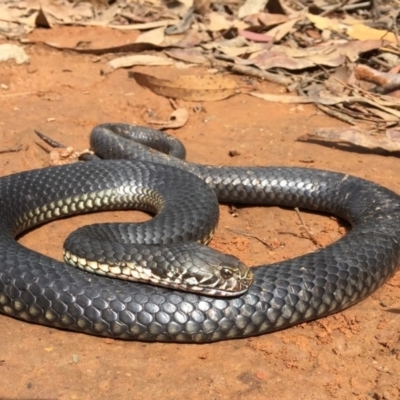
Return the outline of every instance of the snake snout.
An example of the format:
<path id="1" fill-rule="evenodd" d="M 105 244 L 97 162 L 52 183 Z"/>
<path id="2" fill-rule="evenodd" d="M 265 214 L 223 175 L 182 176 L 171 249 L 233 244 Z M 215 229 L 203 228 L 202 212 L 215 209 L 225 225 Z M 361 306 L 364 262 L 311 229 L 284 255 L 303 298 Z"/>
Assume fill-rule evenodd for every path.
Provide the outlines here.
<path id="1" fill-rule="evenodd" d="M 254 279 L 253 274 L 249 268 L 237 258 L 231 255 L 221 253 L 208 247 L 202 246 L 201 250 L 191 257 L 192 266 L 190 269 L 190 276 L 185 282 L 191 281 L 195 282 L 195 286 L 199 287 L 204 294 L 219 296 L 235 296 L 246 292 Z"/>

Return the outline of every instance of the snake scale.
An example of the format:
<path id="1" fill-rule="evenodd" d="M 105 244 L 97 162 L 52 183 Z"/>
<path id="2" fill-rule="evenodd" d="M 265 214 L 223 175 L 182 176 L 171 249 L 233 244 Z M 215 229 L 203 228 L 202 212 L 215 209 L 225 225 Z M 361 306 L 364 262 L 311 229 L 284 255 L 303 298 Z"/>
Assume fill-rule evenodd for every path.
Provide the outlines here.
<path id="1" fill-rule="evenodd" d="M 14 174 L 0 179 L 0 312 L 19 319 L 49 326 L 102 336 L 132 340 L 175 342 L 207 342 L 246 337 L 274 331 L 340 311 L 367 297 L 396 272 L 400 254 L 400 197 L 391 191 L 374 183 L 344 174 L 304 168 L 266 167 L 218 167 L 194 164 L 154 151 L 149 151 L 141 144 L 130 147 L 129 136 L 142 128 L 121 124 L 105 124 L 94 128 L 91 137 L 91 146 L 101 158 L 138 158 L 144 161 L 113 160 L 85 162 L 59 167 L 51 167 Z M 26 248 L 17 242 L 16 237 L 24 231 L 52 219 L 88 211 L 88 204 L 97 203 L 89 193 L 96 193 L 106 200 L 92 209 L 126 208 L 124 188 L 129 184 L 163 186 L 170 179 L 176 192 L 186 185 L 190 188 L 193 174 L 213 189 L 220 202 L 295 207 L 329 213 L 348 221 L 352 227 L 348 234 L 336 242 L 313 253 L 279 263 L 252 267 L 254 281 L 246 293 L 231 297 L 216 297 L 94 275 L 69 266 Z M 177 211 L 178 226 L 186 225 L 190 233 L 192 221 L 198 216 L 188 216 L 185 223 Z M 169 144 L 157 138 L 155 148 L 168 152 Z M 183 157 L 184 151 L 178 148 L 176 156 Z M 162 235 L 171 234 L 167 225 Z"/>

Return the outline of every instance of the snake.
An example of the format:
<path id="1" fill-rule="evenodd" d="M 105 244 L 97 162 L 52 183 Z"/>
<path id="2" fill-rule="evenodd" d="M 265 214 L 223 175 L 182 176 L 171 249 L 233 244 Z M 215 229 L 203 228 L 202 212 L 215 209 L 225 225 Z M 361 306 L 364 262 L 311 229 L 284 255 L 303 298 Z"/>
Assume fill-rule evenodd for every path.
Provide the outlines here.
<path id="1" fill-rule="evenodd" d="M 276 331 L 342 311 L 369 296 L 396 272 L 400 255 L 400 197 L 391 190 L 369 181 L 346 174 L 308 168 L 282 167 L 241 167 L 204 165 L 186 162 L 183 146 L 163 133 L 156 133 L 149 151 L 148 140 L 154 134 L 148 129 L 127 124 L 108 123 L 94 127 L 90 139 L 91 147 L 99 159 L 56 167 L 47 167 L 0 177 L 0 313 L 22 320 L 56 328 L 116 339 L 167 342 L 202 343 L 249 337 Z M 22 246 L 17 239 L 25 231 L 48 221 L 80 213 L 108 209 L 130 209 L 133 205 L 154 213 L 163 208 L 150 222 L 153 226 L 152 237 L 146 238 L 155 249 L 145 251 L 140 257 L 155 257 L 154 252 L 161 242 L 180 248 L 182 238 L 197 247 L 201 238 L 207 243 L 209 232 L 215 229 L 219 203 L 292 207 L 330 214 L 348 222 L 352 228 L 337 241 L 314 252 L 274 264 L 252 266 L 245 291 L 222 298 L 216 293 L 189 292 L 172 286 L 168 287 L 92 274 L 85 270 L 73 267 Z M 94 231 L 94 239 L 106 247 L 106 257 L 113 257 L 114 247 L 107 247 L 108 241 L 115 241 L 116 248 L 128 244 L 132 235 L 149 236 L 145 222 L 138 232 L 121 223 L 110 232 L 96 224 L 88 229 Z M 197 203 L 205 205 L 183 216 L 180 202 L 185 195 L 190 209 Z M 150 191 L 152 195 L 151 201 L 141 206 L 141 195 L 147 196 Z M 210 257 L 198 255 L 200 264 L 214 258 L 214 252 Z M 172 254 L 172 263 L 187 262 Z M 233 264 L 238 263 L 227 255 L 221 255 Z M 201 208 L 211 210 L 211 216 L 202 213 Z M 136 136 L 138 143 L 131 143 Z M 123 235 L 116 240 L 116 233 Z"/>

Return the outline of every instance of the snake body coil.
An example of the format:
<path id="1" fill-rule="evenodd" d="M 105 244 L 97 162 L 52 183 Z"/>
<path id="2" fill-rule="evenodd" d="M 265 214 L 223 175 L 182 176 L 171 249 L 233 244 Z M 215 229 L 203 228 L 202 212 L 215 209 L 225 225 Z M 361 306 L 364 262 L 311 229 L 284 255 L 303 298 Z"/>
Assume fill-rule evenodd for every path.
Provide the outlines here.
<path id="1" fill-rule="evenodd" d="M 266 333 L 343 310 L 368 296 L 396 272 L 400 254 L 400 197 L 387 189 L 367 181 L 339 173 L 297 168 L 239 167 L 214 167 L 197 165 L 139 149 L 120 152 L 124 139 L 109 131 L 126 134 L 135 129 L 125 125 L 103 125 L 94 129 L 91 143 L 102 157 L 143 157 L 151 162 L 106 161 L 91 162 L 24 172 L 0 179 L 0 312 L 27 321 L 92 334 L 117 338 L 153 341 L 207 342 Z M 264 265 L 253 268 L 255 280 L 246 293 L 232 298 L 216 298 L 143 284 L 96 276 L 68 266 L 23 247 L 15 239 L 16 235 L 33 226 L 61 216 L 88 211 L 90 204 L 101 204 L 91 209 L 124 208 L 122 204 L 110 205 L 125 186 L 163 185 L 170 178 L 182 185 L 190 185 L 191 174 L 160 164 L 165 163 L 188 170 L 202 179 L 212 188 L 221 202 L 289 206 L 331 213 L 350 222 L 353 228 L 345 237 L 325 248 L 307 255 L 268 266 Z M 190 218 L 179 221 L 178 226 L 190 223 Z M 97 201 L 100 193 L 104 201 Z"/>

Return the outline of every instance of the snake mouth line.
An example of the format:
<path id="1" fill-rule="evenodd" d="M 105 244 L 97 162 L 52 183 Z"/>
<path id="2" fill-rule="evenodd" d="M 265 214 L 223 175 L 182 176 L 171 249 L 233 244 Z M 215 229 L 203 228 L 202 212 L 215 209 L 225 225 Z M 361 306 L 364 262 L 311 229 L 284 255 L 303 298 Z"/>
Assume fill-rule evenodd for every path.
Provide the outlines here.
<path id="1" fill-rule="evenodd" d="M 233 275 L 221 280 L 215 274 L 208 272 L 197 277 L 170 267 L 166 274 L 165 278 L 155 274 L 151 268 L 144 267 L 138 263 L 132 262 L 117 262 L 112 264 L 90 260 L 78 256 L 64 249 L 63 253 L 64 261 L 68 264 L 87 272 L 109 277 L 136 282 L 140 282 L 165 287 L 212 296 L 231 297 L 243 294 L 247 291 L 254 280 L 254 276 L 250 269 L 242 263 L 238 262 L 238 276 Z"/>

